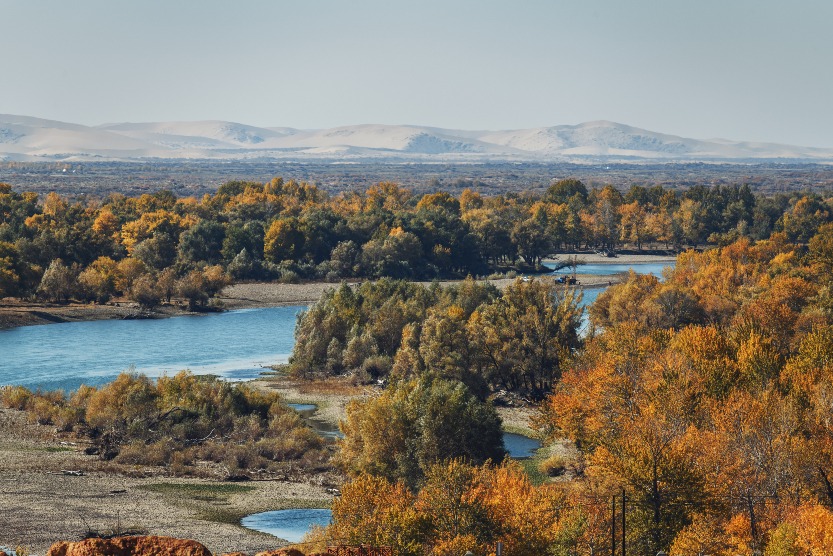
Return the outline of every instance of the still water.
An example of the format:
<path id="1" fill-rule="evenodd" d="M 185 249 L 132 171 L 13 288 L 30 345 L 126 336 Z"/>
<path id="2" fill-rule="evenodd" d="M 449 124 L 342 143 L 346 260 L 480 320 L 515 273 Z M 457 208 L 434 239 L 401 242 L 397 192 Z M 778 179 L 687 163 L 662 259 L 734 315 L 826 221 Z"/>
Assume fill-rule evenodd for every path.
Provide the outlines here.
<path id="1" fill-rule="evenodd" d="M 291 509 L 287 510 L 268 511 L 244 517 L 241 521 L 241 526 L 260 532 L 270 534 L 293 543 L 299 543 L 312 526 L 317 525 L 323 527 L 329 525 L 332 513 L 330 509 Z"/>
<path id="2" fill-rule="evenodd" d="M 505 448 L 511 458 L 518 459 L 524 459 L 529 458 L 535 455 L 535 451 L 541 448 L 542 444 L 539 440 L 518 434 L 514 433 L 504 432 L 503 437 Z"/>
<path id="3" fill-rule="evenodd" d="M 240 522 L 243 527 L 264 533 L 270 534 L 293 543 L 301 542 L 305 534 L 315 525 L 322 526 L 329 525 L 331 518 L 331 509 L 293 509 L 262 512 L 244 517 Z M 541 444 L 539 440 L 513 433 L 504 433 L 504 444 L 511 458 L 522 459 L 532 457 Z M 316 406 L 311 404 L 289 404 L 299 412 L 304 413 L 315 410 Z"/>
<path id="4" fill-rule="evenodd" d="M 112 381 L 120 372 L 130 369 L 152 376 L 171 374 L 187 369 L 196 374 L 215 374 L 231 380 L 255 379 L 265 366 L 286 361 L 293 347 L 296 316 L 305 307 L 289 306 L 235 311 L 149 320 L 110 320 L 64 323 L 22 327 L 0 332 L 0 384 L 18 384 L 33 388 L 74 390 L 81 384 L 97 385 Z"/>
<path id="5" fill-rule="evenodd" d="M 265 366 L 286 361 L 293 347 L 296 316 L 306 307 L 293 306 L 242 310 L 196 316 L 184 316 L 164 319 L 78 322 L 22 327 L 0 332 L 0 384 L 18 384 L 32 388 L 73 390 L 82 384 L 99 385 L 110 381 L 122 371 L 131 369 L 152 376 L 175 373 L 186 368 L 196 374 L 214 374 L 233 380 L 256 378 Z M 329 509 L 299 509 L 265 512 L 245 517 L 241 523 L 245 527 L 273 535 L 291 542 L 299 542 L 312 525 L 327 526 L 332 515 Z M 628 265 L 581 265 L 579 272 L 585 274 L 611 275 L 630 270 L 660 276 L 665 265 L 653 263 Z M 505 444 L 511 456 L 517 458 L 530 457 L 540 445 L 540 441 L 506 432 Z M 591 304 L 604 288 L 584 289 L 582 305 Z M 296 409 L 307 417 L 316 410 L 313 404 L 299 404 Z M 338 430 L 325 430 L 322 434 L 339 435 Z"/>

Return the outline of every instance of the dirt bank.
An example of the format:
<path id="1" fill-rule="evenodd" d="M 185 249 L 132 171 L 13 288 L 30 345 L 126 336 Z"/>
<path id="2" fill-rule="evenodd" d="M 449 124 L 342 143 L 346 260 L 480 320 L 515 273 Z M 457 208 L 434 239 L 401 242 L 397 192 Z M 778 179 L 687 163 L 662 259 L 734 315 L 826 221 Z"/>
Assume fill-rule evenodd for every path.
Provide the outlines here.
<path id="1" fill-rule="evenodd" d="M 26 545 L 33 553 L 43 554 L 55 540 L 76 540 L 87 531 L 144 530 L 151 534 L 196 539 L 216 554 L 237 550 L 251 553 L 285 544 L 275 537 L 247 530 L 238 525 L 240 517 L 256 512 L 294 507 L 327 507 L 331 498 L 325 487 L 313 484 L 282 481 L 253 481 L 234 483 L 166 477 L 162 468 L 123 466 L 118 467 L 81 452 L 83 446 L 61 443 L 51 428 L 28 424 L 23 413 L 10 410 L 0 410 L 0 530 L 0 546 Z M 83 475 L 67 475 L 64 471 L 81 471 Z"/>

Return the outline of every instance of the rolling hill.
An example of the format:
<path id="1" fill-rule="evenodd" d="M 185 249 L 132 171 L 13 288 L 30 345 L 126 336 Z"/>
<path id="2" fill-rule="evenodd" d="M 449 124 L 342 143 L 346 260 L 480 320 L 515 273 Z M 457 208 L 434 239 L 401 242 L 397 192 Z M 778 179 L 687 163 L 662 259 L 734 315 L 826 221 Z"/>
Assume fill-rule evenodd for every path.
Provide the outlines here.
<path id="1" fill-rule="evenodd" d="M 159 159 L 264 160 L 321 160 L 344 161 L 355 160 L 433 162 L 439 161 L 460 162 L 508 161 L 529 162 L 561 162 L 599 160 L 627 162 L 669 161 L 763 161 L 796 160 L 815 162 L 833 162 L 833 149 L 722 140 L 700 140 L 659 133 L 608 121 L 504 131 L 472 131 L 408 125 L 366 124 L 319 130 L 305 130 L 277 127 L 259 127 L 224 121 L 117 123 L 94 127 L 24 116 L 0 115 L 0 160 L 40 161 L 139 160 Z"/>

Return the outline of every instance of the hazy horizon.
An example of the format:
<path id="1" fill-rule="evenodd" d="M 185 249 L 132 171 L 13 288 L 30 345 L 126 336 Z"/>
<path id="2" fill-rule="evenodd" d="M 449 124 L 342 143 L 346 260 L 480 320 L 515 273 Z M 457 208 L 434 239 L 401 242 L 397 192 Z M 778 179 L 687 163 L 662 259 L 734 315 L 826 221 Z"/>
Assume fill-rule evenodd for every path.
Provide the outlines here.
<path id="1" fill-rule="evenodd" d="M 787 5 L 773 0 L 693 3 L 601 0 L 593 2 L 531 1 L 522 3 L 464 0 L 451 3 L 432 0 L 416 3 L 312 1 L 246 1 L 230 5 L 217 1 L 168 3 L 155 0 L 138 4 L 94 0 L 78 3 L 0 0 L 0 11 L 9 24 L 4 37 L 13 48 L 0 62 L 4 83 L 0 112 L 91 125 L 126 122 L 223 120 L 256 126 L 320 129 L 359 124 L 413 125 L 468 130 L 513 130 L 605 120 L 689 138 L 765 142 L 816 147 L 833 147 L 833 113 L 828 106 L 833 87 L 833 74 L 826 69 L 833 39 L 825 27 L 833 18 L 833 4 L 813 0 Z"/>

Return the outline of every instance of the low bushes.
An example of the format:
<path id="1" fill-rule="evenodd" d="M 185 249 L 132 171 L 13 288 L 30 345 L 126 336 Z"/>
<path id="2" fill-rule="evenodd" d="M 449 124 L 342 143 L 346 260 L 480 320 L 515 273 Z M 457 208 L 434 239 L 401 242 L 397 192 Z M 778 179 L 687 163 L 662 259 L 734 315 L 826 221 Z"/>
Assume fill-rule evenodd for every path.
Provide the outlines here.
<path id="1" fill-rule="evenodd" d="M 171 377 L 161 377 L 155 382 L 143 375 L 123 373 L 113 382 L 98 389 L 84 386 L 68 397 L 59 392 L 32 392 L 20 386 L 5 387 L 0 394 L 0 401 L 5 407 L 27 411 L 30 422 L 55 425 L 59 432 L 66 432 L 91 440 L 94 452 L 102 458 L 124 464 L 166 466 L 178 474 L 192 474 L 198 462 L 211 462 L 225 467 L 230 476 L 253 471 L 278 472 L 288 461 L 301 467 L 326 465 L 330 457 L 321 437 L 309 428 L 296 413 L 282 402 L 277 394 L 261 392 L 245 385 L 224 382 L 214 377 L 195 376 L 185 371 Z"/>

